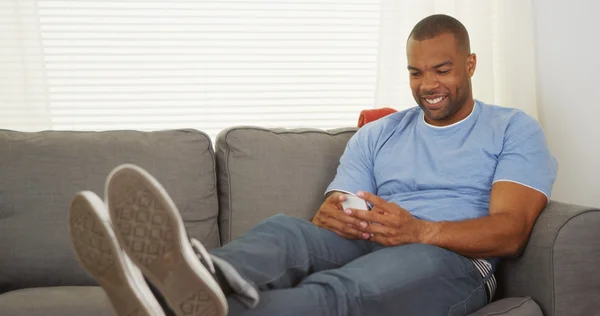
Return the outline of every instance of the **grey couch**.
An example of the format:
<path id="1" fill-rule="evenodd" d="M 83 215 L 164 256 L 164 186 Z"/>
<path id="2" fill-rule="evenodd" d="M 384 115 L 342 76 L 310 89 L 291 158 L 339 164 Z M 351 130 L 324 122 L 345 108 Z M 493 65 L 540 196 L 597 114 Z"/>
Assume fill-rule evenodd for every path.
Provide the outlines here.
<path id="1" fill-rule="evenodd" d="M 161 131 L 148 133 L 132 131 L 92 132 L 52 132 L 26 133 L 0 130 L 0 316 L 41 316 L 61 315 L 70 316 L 90 316 L 113 315 L 104 293 L 79 266 L 74 257 L 68 236 L 67 209 L 71 198 L 79 190 L 90 189 L 102 196 L 105 177 L 112 168 L 126 162 L 138 164 L 152 173 L 163 184 L 178 206 L 190 235 L 200 240 L 209 248 L 217 247 L 239 236 L 263 219 L 278 212 L 309 219 L 322 203 L 324 189 L 334 176 L 338 161 L 347 141 L 356 130 L 351 128 L 328 131 L 267 129 L 247 127 L 236 127 L 222 132 L 217 138 L 214 151 L 209 138 L 203 133 L 192 130 Z M 538 220 L 527 247 L 521 257 L 504 261 L 497 274 L 500 287 L 494 302 L 473 315 L 505 315 L 526 316 L 541 315 L 552 316 L 600 314 L 600 274 L 597 270 L 600 253 L 600 210 L 552 201 Z"/>

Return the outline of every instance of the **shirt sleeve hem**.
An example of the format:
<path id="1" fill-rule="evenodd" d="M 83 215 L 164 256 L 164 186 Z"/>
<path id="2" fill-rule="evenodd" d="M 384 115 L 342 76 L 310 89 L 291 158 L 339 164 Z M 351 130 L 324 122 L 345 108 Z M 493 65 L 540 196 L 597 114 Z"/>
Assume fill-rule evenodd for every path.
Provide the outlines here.
<path id="1" fill-rule="evenodd" d="M 339 189 L 328 189 L 325 193 L 324 195 L 326 196 L 329 193 L 333 191 L 341 192 L 344 193 L 354 195 L 356 194 L 345 190 Z"/>
<path id="2" fill-rule="evenodd" d="M 547 203 L 549 203 L 550 199 L 549 195 L 545 192 L 542 190 L 529 185 L 523 183 L 518 181 L 506 179 L 498 179 L 493 181 L 492 185 L 497 182 L 510 182 L 522 185 L 529 188 L 533 189 L 545 195 L 547 199 Z"/>

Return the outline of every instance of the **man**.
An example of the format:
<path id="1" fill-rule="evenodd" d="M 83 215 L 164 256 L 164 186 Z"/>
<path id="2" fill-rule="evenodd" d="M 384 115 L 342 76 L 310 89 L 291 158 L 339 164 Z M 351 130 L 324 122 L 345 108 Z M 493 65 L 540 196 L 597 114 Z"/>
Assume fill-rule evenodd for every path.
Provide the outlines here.
<path id="1" fill-rule="evenodd" d="M 176 207 L 159 183 L 142 169 L 129 165 L 118 167 L 107 177 L 106 205 L 89 191 L 77 194 L 71 208 L 71 230 L 75 247 L 82 263 L 104 288 L 119 315 L 226 315 L 415 315 L 466 315 L 488 304 L 496 287 L 493 272 L 500 257 L 518 255 L 526 243 L 536 219 L 547 203 L 558 168 L 546 145 L 544 134 L 538 123 L 521 111 L 484 104 L 473 99 L 471 82 L 476 66 L 476 55 L 471 53 L 468 33 L 460 22 L 449 16 L 433 15 L 419 22 L 408 37 L 407 54 L 411 88 L 418 107 L 396 113 L 362 127 L 349 141 L 324 202 L 311 222 L 281 215 L 269 218 L 233 242 L 208 252 L 195 240 L 189 241 Z M 371 206 L 371 210 L 342 209 L 345 193 L 356 194 Z"/>

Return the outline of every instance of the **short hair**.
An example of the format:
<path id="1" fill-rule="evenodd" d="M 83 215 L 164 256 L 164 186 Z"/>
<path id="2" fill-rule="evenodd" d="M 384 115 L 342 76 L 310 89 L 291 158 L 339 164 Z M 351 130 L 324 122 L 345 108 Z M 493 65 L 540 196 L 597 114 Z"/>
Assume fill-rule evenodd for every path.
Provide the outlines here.
<path id="1" fill-rule="evenodd" d="M 442 34 L 451 34 L 455 37 L 457 44 L 460 48 L 465 49 L 469 55 L 470 53 L 470 41 L 468 31 L 462 23 L 456 19 L 450 16 L 442 14 L 434 14 L 423 19 L 415 25 L 408 38 L 420 41 L 430 39 Z"/>

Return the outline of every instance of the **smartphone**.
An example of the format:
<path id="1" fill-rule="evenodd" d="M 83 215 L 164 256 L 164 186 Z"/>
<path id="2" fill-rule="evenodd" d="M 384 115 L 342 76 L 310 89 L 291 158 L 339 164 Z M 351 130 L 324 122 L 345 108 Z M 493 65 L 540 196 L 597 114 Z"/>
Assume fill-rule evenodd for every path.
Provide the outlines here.
<path id="1" fill-rule="evenodd" d="M 344 210 L 348 208 L 356 209 L 361 210 L 370 210 L 369 206 L 366 201 L 362 199 L 355 195 L 349 194 L 344 194 L 346 197 L 345 201 L 341 202 Z"/>

